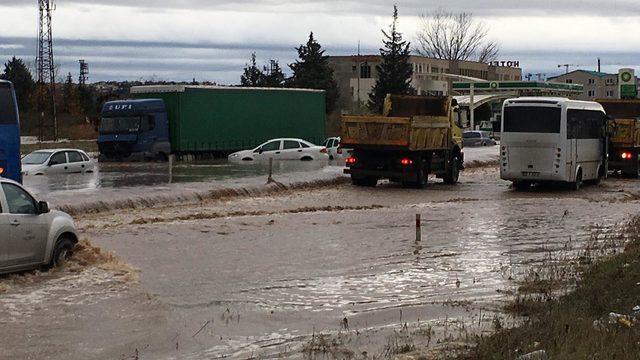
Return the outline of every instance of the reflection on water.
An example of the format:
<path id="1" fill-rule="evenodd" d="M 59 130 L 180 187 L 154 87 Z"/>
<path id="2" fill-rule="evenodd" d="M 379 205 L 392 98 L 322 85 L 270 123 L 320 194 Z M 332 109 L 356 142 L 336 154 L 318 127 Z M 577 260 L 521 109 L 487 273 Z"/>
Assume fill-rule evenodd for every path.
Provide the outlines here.
<path id="1" fill-rule="evenodd" d="M 158 185 L 172 183 L 203 182 L 211 180 L 228 180 L 240 178 L 267 175 L 269 171 L 268 163 L 230 163 L 226 160 L 212 160 L 189 163 L 174 163 L 170 170 L 169 163 L 97 163 L 95 173 L 79 174 L 67 174 L 40 176 L 29 176 L 24 179 L 25 186 L 39 194 L 72 190 L 80 191 L 104 188 L 113 188 Z M 333 162 L 321 161 L 276 161 L 273 165 L 273 174 L 280 174 L 303 171 L 318 171 L 329 165 L 337 165 Z"/>

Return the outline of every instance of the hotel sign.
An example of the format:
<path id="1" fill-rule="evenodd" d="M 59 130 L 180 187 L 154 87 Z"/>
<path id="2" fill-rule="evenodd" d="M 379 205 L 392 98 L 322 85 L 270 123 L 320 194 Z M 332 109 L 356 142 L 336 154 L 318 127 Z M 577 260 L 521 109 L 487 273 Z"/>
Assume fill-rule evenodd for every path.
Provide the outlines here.
<path id="1" fill-rule="evenodd" d="M 489 66 L 502 67 L 507 67 L 518 68 L 521 66 L 520 65 L 519 61 L 493 61 L 488 63 Z"/>

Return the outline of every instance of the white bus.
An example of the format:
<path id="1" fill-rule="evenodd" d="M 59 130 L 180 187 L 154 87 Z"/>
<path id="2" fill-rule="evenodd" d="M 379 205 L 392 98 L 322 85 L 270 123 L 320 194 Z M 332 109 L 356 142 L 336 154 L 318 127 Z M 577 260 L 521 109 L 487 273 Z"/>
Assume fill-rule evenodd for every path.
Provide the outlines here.
<path id="1" fill-rule="evenodd" d="M 550 182 L 570 184 L 573 189 L 579 189 L 583 181 L 598 181 L 606 176 L 606 127 L 605 112 L 602 106 L 596 102 L 576 101 L 564 98 L 542 97 L 524 97 L 506 100 L 503 106 L 500 153 L 501 165 L 501 179 L 512 181 L 516 190 L 528 188 L 532 184 Z"/>

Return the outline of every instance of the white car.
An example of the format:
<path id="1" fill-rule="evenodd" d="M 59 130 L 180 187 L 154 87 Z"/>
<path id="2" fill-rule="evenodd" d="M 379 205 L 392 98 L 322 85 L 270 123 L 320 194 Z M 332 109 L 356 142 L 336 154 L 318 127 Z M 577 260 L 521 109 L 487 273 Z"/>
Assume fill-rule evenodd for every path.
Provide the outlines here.
<path id="1" fill-rule="evenodd" d="M 22 172 L 23 176 L 38 175 L 93 172 L 96 165 L 84 151 L 75 149 L 53 149 L 51 150 L 38 150 L 31 153 L 22 159 Z"/>
<path id="2" fill-rule="evenodd" d="M 331 137 L 327 138 L 323 144 L 327 149 L 329 156 L 330 160 L 340 160 L 348 158 L 350 156 L 352 149 L 346 149 L 341 146 L 341 137 Z"/>
<path id="3" fill-rule="evenodd" d="M 318 146 L 301 139 L 288 138 L 270 140 L 254 149 L 240 151 L 229 155 L 228 160 L 234 162 L 268 160 L 270 158 L 276 160 L 297 160 L 301 161 L 324 160 L 328 160 L 329 156 L 326 147 Z"/>
<path id="4" fill-rule="evenodd" d="M 47 202 L 36 201 L 34 197 L 18 183 L 4 178 L 0 178 L 0 235 L 0 256 L 0 274 L 38 268 L 42 266 L 52 267 L 62 265 L 72 254 L 78 238 L 74 222 L 68 214 L 58 211 L 50 211 Z"/>

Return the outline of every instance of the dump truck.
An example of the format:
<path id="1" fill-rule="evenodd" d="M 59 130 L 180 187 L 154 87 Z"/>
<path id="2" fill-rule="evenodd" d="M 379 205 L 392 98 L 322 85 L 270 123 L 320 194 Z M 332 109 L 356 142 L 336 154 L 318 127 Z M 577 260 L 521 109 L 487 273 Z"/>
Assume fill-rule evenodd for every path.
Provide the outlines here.
<path id="1" fill-rule="evenodd" d="M 132 99 L 107 102 L 103 106 L 99 128 L 98 146 L 101 160 L 166 160 L 169 155 L 174 154 L 179 158 L 185 155 L 197 157 L 220 157 L 239 150 L 253 148 L 272 138 L 301 138 L 316 144 L 322 142 L 325 137 L 325 92 L 320 90 L 296 89 L 254 88 L 186 85 L 164 85 L 160 86 L 139 86 L 131 88 Z"/>
<path id="2" fill-rule="evenodd" d="M 608 124 L 608 131 L 610 135 L 608 146 L 608 167 L 610 171 L 619 172 L 623 175 L 640 178 L 640 100 L 626 100 L 602 99 L 597 101 L 603 106 L 609 119 Z"/>
<path id="3" fill-rule="evenodd" d="M 457 184 L 460 170 L 464 169 L 464 159 L 461 128 L 459 112 L 454 100 L 445 96 L 426 96 L 390 95 L 386 97 L 383 115 L 343 116 L 341 120 L 342 147 L 353 149 L 352 156 L 346 159 L 345 173 L 350 175 L 354 185 L 374 187 L 380 179 L 387 179 L 393 182 L 400 182 L 403 186 L 422 188 L 427 184 L 429 174 L 434 174 L 448 184 Z"/>

